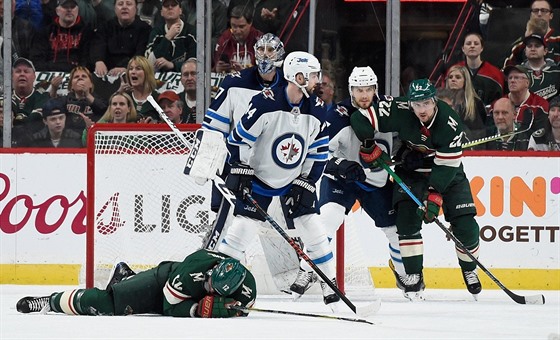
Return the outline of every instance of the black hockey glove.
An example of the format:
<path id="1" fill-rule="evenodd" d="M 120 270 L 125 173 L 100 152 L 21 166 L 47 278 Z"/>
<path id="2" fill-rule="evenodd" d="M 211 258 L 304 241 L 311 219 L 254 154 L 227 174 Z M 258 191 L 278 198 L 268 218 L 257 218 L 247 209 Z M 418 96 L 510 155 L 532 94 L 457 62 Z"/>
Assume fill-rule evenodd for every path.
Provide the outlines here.
<path id="1" fill-rule="evenodd" d="M 316 194 L 316 188 L 314 183 L 303 177 L 298 177 L 292 182 L 292 186 L 289 192 L 286 196 L 286 204 L 288 208 L 288 218 L 295 218 L 303 215 L 312 213 L 316 206 L 317 195 Z"/>
<path id="2" fill-rule="evenodd" d="M 362 166 L 358 162 L 346 160 L 347 159 L 332 157 L 327 163 L 325 170 L 325 174 L 329 174 L 348 183 L 356 181 L 362 182 L 366 180 L 366 175 L 364 171 Z"/>
<path id="3" fill-rule="evenodd" d="M 247 165 L 240 163 L 236 163 L 231 166 L 230 171 L 226 179 L 225 183 L 226 187 L 232 191 L 235 195 L 243 196 L 245 188 L 246 190 L 247 188 L 250 194 L 252 191 L 252 182 L 254 175 L 254 169 Z"/>
<path id="4" fill-rule="evenodd" d="M 402 154 L 401 157 L 402 164 L 401 165 L 404 169 L 409 171 L 413 171 L 423 166 L 424 162 L 424 154 L 418 151 L 407 148 L 406 148 Z"/>

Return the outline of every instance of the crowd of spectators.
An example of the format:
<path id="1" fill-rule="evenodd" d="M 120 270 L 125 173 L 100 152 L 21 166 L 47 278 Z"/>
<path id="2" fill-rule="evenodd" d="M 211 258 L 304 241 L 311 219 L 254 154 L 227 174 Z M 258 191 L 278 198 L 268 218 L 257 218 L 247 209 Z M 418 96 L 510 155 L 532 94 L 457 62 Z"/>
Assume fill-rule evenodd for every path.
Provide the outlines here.
<path id="1" fill-rule="evenodd" d="M 99 122 L 159 122 L 159 115 L 146 99 L 150 95 L 160 100 L 172 116 L 180 109 L 181 115 L 175 119 L 181 123 L 196 123 L 196 0 L 12 0 L 13 116 L 12 146 L 47 146 L 62 147 L 76 144 L 63 142 L 68 135 L 84 137 L 89 128 Z M 513 43 L 511 55 L 505 59 L 502 69 L 482 59 L 484 40 L 481 32 L 468 32 L 463 36 L 462 60 L 448 68 L 439 95 L 453 107 L 466 125 L 466 142 L 489 136 L 507 134 L 502 143 L 492 143 L 494 149 L 512 150 L 527 149 L 529 139 L 534 135 L 539 142 L 545 134 L 550 140 L 552 126 L 559 118 L 549 119 L 550 104 L 558 102 L 560 87 L 560 37 L 549 24 L 554 16 L 552 2 L 548 0 L 533 0 L 525 34 Z M 293 1 L 273 0 L 212 0 L 212 42 L 214 46 L 211 69 L 219 74 L 238 71 L 255 65 L 254 43 L 264 33 L 279 34 L 293 7 Z M 183 92 L 161 96 L 155 72 L 180 72 Z M 55 75 L 45 87 L 35 86 L 36 71 L 62 72 L 69 75 L 67 95 L 58 95 L 63 76 Z M 322 82 L 322 90 L 328 106 L 333 102 L 336 77 L 325 72 Z M 113 93 L 99 95 L 94 88 L 95 79 L 116 80 L 119 88 Z M 527 130 L 524 146 L 509 147 L 506 138 L 523 129 Z M 504 123 L 509 103 L 513 108 L 513 131 Z M 32 143 L 37 134 L 52 137 L 52 143 Z M 64 131 L 52 130 L 60 126 L 59 114 L 65 114 Z M 500 108 L 499 118 L 494 112 L 497 104 Z M 65 109 L 54 109 L 61 103 L 65 103 Z"/>

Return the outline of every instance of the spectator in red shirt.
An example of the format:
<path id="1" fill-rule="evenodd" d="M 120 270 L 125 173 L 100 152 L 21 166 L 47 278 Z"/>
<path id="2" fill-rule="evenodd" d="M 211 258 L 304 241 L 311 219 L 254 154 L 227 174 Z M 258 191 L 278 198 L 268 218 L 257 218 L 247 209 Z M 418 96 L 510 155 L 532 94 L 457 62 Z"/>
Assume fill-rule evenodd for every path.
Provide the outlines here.
<path id="1" fill-rule="evenodd" d="M 242 6 L 237 6 L 231 11 L 230 24 L 231 28 L 223 33 L 218 40 L 216 45 L 213 63 L 216 72 L 223 72 L 238 71 L 255 65 L 255 59 L 253 47 L 257 40 L 263 33 L 255 29 L 252 25 L 253 13 L 251 8 L 245 8 Z"/>

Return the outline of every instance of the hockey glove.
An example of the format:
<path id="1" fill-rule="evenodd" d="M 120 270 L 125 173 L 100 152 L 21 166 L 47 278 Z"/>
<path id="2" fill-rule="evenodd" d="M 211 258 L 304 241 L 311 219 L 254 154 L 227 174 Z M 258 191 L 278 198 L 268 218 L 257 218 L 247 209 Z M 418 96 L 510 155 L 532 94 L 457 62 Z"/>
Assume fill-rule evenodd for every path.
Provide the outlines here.
<path id="1" fill-rule="evenodd" d="M 424 162 L 424 156 L 422 153 L 415 150 L 410 149 L 406 148 L 404 152 L 402 153 L 401 158 L 402 163 L 401 165 L 404 169 L 409 171 L 413 171 L 423 166 Z"/>
<path id="2" fill-rule="evenodd" d="M 419 216 L 423 217 L 424 223 L 430 223 L 434 221 L 438 217 L 443 201 L 441 194 L 434 189 L 430 187 L 426 198 L 424 201 L 424 209 L 418 208 L 417 212 Z"/>
<path id="3" fill-rule="evenodd" d="M 226 179 L 225 184 L 227 188 L 231 190 L 235 194 L 241 196 L 243 195 L 245 189 L 248 189 L 250 194 L 252 190 L 252 182 L 254 175 L 254 169 L 244 164 L 240 163 L 236 163 L 231 166 L 230 171 Z"/>
<path id="4" fill-rule="evenodd" d="M 380 167 L 382 163 L 388 164 L 392 163 L 391 162 L 390 156 L 386 153 L 372 140 L 365 140 L 365 146 L 360 147 L 360 156 L 365 163 L 366 163 L 369 168 L 373 168 Z"/>
<path id="5" fill-rule="evenodd" d="M 286 204 L 288 208 L 288 218 L 295 218 L 307 214 L 312 213 L 312 211 L 315 207 L 317 198 L 315 184 L 303 177 L 298 177 L 293 182 L 290 190 L 286 197 Z"/>
<path id="6" fill-rule="evenodd" d="M 348 183 L 356 181 L 362 182 L 366 180 L 366 175 L 361 164 L 353 161 L 346 160 L 342 158 L 333 158 L 328 161 L 324 173 L 332 175 Z"/>
<path id="7" fill-rule="evenodd" d="M 229 306 L 240 306 L 241 303 L 231 298 L 228 298 L 221 296 L 208 295 L 199 301 L 197 308 L 196 315 L 203 318 L 225 318 L 238 316 L 242 314 L 242 312 L 234 309 L 229 309 Z"/>

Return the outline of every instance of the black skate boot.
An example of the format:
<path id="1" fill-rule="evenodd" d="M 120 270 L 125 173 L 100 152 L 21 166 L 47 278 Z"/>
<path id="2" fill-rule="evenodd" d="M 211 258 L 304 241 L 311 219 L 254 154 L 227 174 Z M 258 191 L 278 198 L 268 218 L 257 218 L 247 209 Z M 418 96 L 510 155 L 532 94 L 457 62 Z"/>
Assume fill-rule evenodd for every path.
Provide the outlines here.
<path id="1" fill-rule="evenodd" d="M 296 279 L 292 285 L 290 286 L 290 290 L 295 301 L 299 298 L 317 281 L 317 277 L 315 273 L 311 271 L 312 272 L 306 272 L 304 269 L 300 268 L 297 275 Z"/>
<path id="2" fill-rule="evenodd" d="M 323 300 L 326 305 L 330 305 L 339 301 L 340 301 L 340 298 L 328 284 L 322 281 L 320 283 L 322 290 L 323 296 Z M 336 279 L 332 278 L 331 281 L 335 286 L 337 286 Z M 334 310 L 332 306 L 333 311 L 337 311 L 335 310 Z"/>
<path id="3" fill-rule="evenodd" d="M 45 296 L 43 297 L 25 297 L 19 300 L 16 305 L 17 312 L 24 313 L 41 312 L 45 313 L 50 311 L 50 296 Z"/>
<path id="4" fill-rule="evenodd" d="M 423 292 L 425 288 L 425 284 L 423 278 L 423 274 L 421 273 L 419 274 L 408 274 L 404 276 L 399 276 L 402 283 L 404 287 L 403 292 L 404 296 L 408 299 L 412 301 L 419 300 L 424 300 Z"/>
<path id="5" fill-rule="evenodd" d="M 132 276 L 136 274 L 125 262 L 119 262 L 114 266 L 110 276 L 110 278 L 106 287 L 107 292 L 108 291 L 112 291 L 112 286 L 117 283 L 121 282 L 124 279 L 128 277 Z"/>
<path id="6" fill-rule="evenodd" d="M 389 266 L 393 273 L 395 277 L 396 281 L 396 286 L 403 291 L 405 290 L 405 285 L 403 281 L 404 278 L 399 275 L 396 271 L 393 263 L 391 259 L 389 259 Z"/>
<path id="7" fill-rule="evenodd" d="M 477 295 L 481 292 L 482 288 L 481 283 L 477 275 L 476 270 L 476 269 L 472 271 L 468 271 L 462 270 L 463 279 L 464 279 L 467 289 L 473 296 L 477 301 Z"/>

